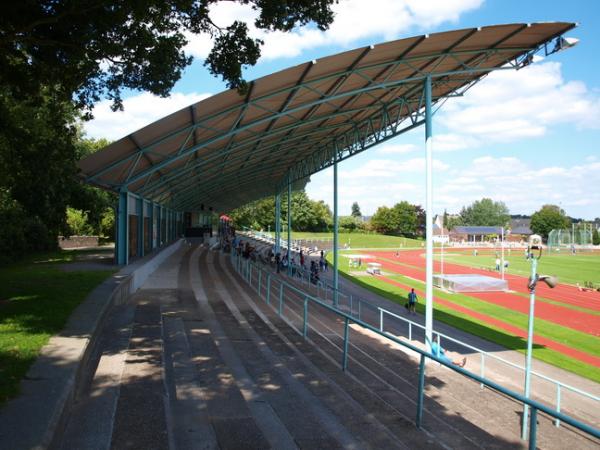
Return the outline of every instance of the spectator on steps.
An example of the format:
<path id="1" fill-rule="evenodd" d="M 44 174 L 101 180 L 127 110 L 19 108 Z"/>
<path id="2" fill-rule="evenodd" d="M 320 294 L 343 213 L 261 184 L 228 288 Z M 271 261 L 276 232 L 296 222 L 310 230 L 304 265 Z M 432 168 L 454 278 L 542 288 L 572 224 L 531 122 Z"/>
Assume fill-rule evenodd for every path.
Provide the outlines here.
<path id="1" fill-rule="evenodd" d="M 445 351 L 439 343 L 439 335 L 435 334 L 431 347 L 431 353 L 435 356 L 447 362 L 447 363 L 455 365 L 463 368 L 466 364 L 466 356 L 461 360 L 454 360 L 447 356 Z"/>

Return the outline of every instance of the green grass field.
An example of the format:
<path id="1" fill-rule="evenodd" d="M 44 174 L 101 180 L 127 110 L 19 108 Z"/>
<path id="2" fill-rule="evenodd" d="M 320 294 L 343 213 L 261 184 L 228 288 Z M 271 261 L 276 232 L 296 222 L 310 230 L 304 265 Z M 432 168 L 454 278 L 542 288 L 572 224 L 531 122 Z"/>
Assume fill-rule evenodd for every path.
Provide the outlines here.
<path id="1" fill-rule="evenodd" d="M 442 322 L 508 348 L 525 353 L 526 342 L 521 338 L 510 335 L 506 331 L 465 315 L 447 306 L 434 303 L 434 317 Z M 548 322 L 540 319 L 536 319 L 535 328 L 536 335 L 542 336 L 581 351 L 600 357 L 600 338 Z M 496 305 L 481 301 L 463 294 L 452 294 L 434 288 L 434 296 L 500 320 L 525 330 L 527 326 L 527 315 Z M 339 266 L 342 275 L 376 294 L 402 305 L 406 302 L 407 290 L 390 284 L 376 277 L 366 276 L 355 277 L 350 274 L 358 269 L 349 267 L 349 259 L 343 256 L 345 252 L 341 252 Z M 542 346 L 534 346 L 533 354 L 535 358 L 557 366 L 600 383 L 600 368 L 589 365 Z M 401 275 L 388 276 L 409 287 L 424 290 L 424 283 Z M 422 301 L 417 306 L 419 312 L 424 314 L 424 306 Z M 333 255 L 329 254 L 327 258 L 331 261 Z"/>
<path id="2" fill-rule="evenodd" d="M 402 248 L 418 248 L 424 246 L 424 241 L 420 240 L 394 236 L 390 236 L 373 233 L 361 233 L 355 232 L 353 233 L 339 233 L 338 237 L 341 246 L 347 244 L 351 248 L 387 248 L 391 249 Z M 292 239 L 322 239 L 333 240 L 333 233 L 292 232 Z M 283 240 L 287 238 L 287 233 L 283 232 L 282 236 Z"/>
<path id="3" fill-rule="evenodd" d="M 600 285 L 600 253 L 558 254 L 543 255 L 538 264 L 538 273 L 558 276 L 560 283 L 571 284 L 582 283 L 589 281 Z M 455 251 L 451 248 L 444 251 L 444 262 L 479 268 L 494 268 L 495 262 L 495 252 L 480 252 L 478 256 L 473 256 L 472 251 Z M 505 251 L 505 260 L 509 261 L 508 273 L 529 277 L 531 267 L 530 262 L 526 260 L 522 250 L 514 250 L 509 254 Z M 440 254 L 436 253 L 435 257 L 439 262 Z"/>
<path id="4" fill-rule="evenodd" d="M 59 265 L 73 261 L 80 252 L 72 251 L 63 251 L 34 256 L 18 264 L 0 268 L 0 404 L 17 394 L 20 381 L 36 358 L 42 346 L 46 344 L 51 336 L 61 331 L 71 313 L 97 285 L 114 272 L 112 271 L 81 271 L 67 272 L 60 269 Z"/>

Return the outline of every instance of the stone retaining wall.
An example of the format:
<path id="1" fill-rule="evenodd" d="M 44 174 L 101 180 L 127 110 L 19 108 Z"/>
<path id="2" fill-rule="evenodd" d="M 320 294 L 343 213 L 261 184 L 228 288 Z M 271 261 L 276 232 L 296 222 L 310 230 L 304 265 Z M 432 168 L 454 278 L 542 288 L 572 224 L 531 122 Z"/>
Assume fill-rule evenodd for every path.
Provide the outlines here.
<path id="1" fill-rule="evenodd" d="M 94 247 L 98 246 L 98 242 L 99 240 L 98 236 L 71 236 L 67 238 L 63 236 L 58 236 L 58 244 L 61 249 L 73 248 L 90 247 Z"/>

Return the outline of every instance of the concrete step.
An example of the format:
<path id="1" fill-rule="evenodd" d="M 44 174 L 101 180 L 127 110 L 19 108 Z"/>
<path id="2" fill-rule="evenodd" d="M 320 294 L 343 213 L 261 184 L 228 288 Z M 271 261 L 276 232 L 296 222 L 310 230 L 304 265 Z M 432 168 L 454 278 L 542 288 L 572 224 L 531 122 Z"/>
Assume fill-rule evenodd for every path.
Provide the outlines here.
<path id="1" fill-rule="evenodd" d="M 339 368 L 326 359 L 316 365 L 296 348 L 299 340 L 305 343 L 290 327 L 276 316 L 269 319 L 280 322 L 281 330 L 262 319 L 262 313 L 251 309 L 244 298 L 250 292 L 242 292 L 243 286 L 237 283 L 223 266 L 221 262 L 217 261 L 218 272 L 227 276 L 223 283 L 233 289 L 231 297 L 236 299 L 236 305 L 244 318 L 260 336 L 277 357 L 282 360 L 284 366 L 301 381 L 317 401 L 324 403 L 331 413 L 333 413 L 344 426 L 349 434 L 362 441 L 361 447 L 365 446 L 381 448 L 418 448 L 422 447 L 435 448 L 434 442 L 423 437 L 422 433 L 417 431 L 413 424 L 391 412 L 391 420 L 406 427 L 399 435 L 391 432 L 378 421 L 374 419 L 372 412 L 362 407 L 348 391 L 360 389 L 360 385 L 345 386 L 342 388 L 330 378 L 330 372 L 339 372 Z M 308 346 L 304 353 L 310 354 L 314 348 Z M 414 431 L 415 439 L 410 438 Z"/>
<path id="2" fill-rule="evenodd" d="M 171 309 L 165 312 L 165 323 L 166 347 L 168 356 L 167 375 L 173 414 L 173 437 L 178 448 L 270 448 L 271 446 L 264 433 L 258 425 L 238 385 L 238 380 L 223 356 L 220 339 L 211 312 L 196 305 L 189 277 L 189 259 L 195 252 L 193 247 L 183 261 L 179 277 L 180 299 L 177 310 Z M 196 420 L 184 417 L 188 411 L 196 415 Z M 185 428 L 186 421 L 191 421 L 191 428 Z"/>
<path id="3" fill-rule="evenodd" d="M 310 397 L 291 376 L 284 367 L 281 371 L 281 362 L 275 359 L 272 354 L 256 336 L 243 318 L 230 310 L 227 301 L 231 301 L 228 290 L 219 280 L 219 276 L 206 257 L 208 253 L 204 253 L 202 264 L 207 270 L 202 270 L 202 281 L 208 296 L 208 302 L 223 329 L 225 336 L 241 359 L 241 363 L 252 381 L 261 402 L 267 403 L 293 439 L 294 446 L 302 448 L 340 448 L 344 446 L 355 447 L 356 442 L 333 417 L 328 416 L 320 406 L 318 400 Z"/>
<path id="4" fill-rule="evenodd" d="M 115 415 L 111 445 L 112 449 L 163 449 L 169 446 L 165 403 L 166 399 L 163 376 L 161 313 L 160 306 L 146 297 L 136 310 L 129 347 L 121 382 L 120 392 Z"/>
<path id="5" fill-rule="evenodd" d="M 115 308 L 102 331 L 94 353 L 91 357 L 88 374 L 84 375 L 82 382 L 79 387 L 80 393 L 68 420 L 64 432 L 56 444 L 56 448 L 69 449 L 105 449 L 110 446 L 114 416 L 119 395 L 121 378 L 127 353 L 135 309 L 134 305 L 129 304 Z"/>
<path id="6" fill-rule="evenodd" d="M 432 363 L 427 369 L 424 426 L 441 442 L 452 447 L 474 447 L 520 448 L 527 444 L 519 439 L 521 405 L 488 389 L 481 390 L 477 384 L 444 367 Z M 379 396 L 389 404 L 414 420 L 418 362 L 383 339 L 355 331 L 351 331 L 349 372 L 368 386 L 373 396 Z M 317 316 L 311 313 L 309 337 L 317 350 L 339 364 L 341 357 L 343 329 L 340 320 L 324 312 Z M 566 427 L 557 429 L 548 418 L 540 416 L 538 442 L 548 448 L 564 448 L 570 443 L 582 448 L 594 448 L 597 443 Z M 301 329 L 303 297 L 297 295 L 295 300 L 284 308 L 285 316 L 297 329 Z M 256 303 L 268 314 L 273 323 L 278 323 L 273 311 L 265 307 L 263 299 Z M 278 293 L 278 286 L 276 281 L 272 292 Z M 239 282 L 246 285 L 246 281 L 238 278 Z M 254 277 L 253 286 L 257 284 Z M 265 293 L 264 285 L 261 292 Z"/>

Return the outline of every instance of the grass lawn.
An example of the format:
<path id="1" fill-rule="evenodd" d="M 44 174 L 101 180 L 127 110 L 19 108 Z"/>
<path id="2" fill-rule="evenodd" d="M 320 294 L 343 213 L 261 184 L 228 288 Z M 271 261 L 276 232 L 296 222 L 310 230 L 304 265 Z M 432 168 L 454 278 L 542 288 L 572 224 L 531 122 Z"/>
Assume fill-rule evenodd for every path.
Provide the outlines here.
<path id="1" fill-rule="evenodd" d="M 81 251 L 61 251 L 34 256 L 17 264 L 0 268 L 0 404 L 18 394 L 19 383 L 37 356 L 42 346 L 46 344 L 51 336 L 61 331 L 71 313 L 94 288 L 115 271 L 110 270 L 104 271 L 81 271 L 67 272 L 60 269 L 59 265 L 73 261 Z"/>
<path id="2" fill-rule="evenodd" d="M 390 236 L 373 233 L 361 233 L 355 232 L 353 233 L 339 233 L 338 237 L 341 246 L 347 244 L 351 248 L 388 248 L 392 249 L 401 248 L 416 248 L 424 246 L 424 241 L 420 240 L 394 236 Z M 333 233 L 292 232 L 292 239 L 322 239 L 333 240 Z M 285 231 L 282 235 L 283 240 L 287 238 L 287 234 Z"/>
<path id="3" fill-rule="evenodd" d="M 600 253 L 583 253 L 573 254 L 543 254 L 538 264 L 538 273 L 558 276 L 560 283 L 573 284 L 579 283 L 583 285 L 584 281 L 590 281 L 600 285 Z M 493 268 L 495 264 L 495 252 L 480 252 L 478 256 L 473 256 L 471 251 L 457 251 L 449 248 L 444 254 L 444 261 L 470 267 L 486 267 Z M 505 259 L 509 261 L 508 273 L 524 276 L 529 276 L 531 268 L 530 262 L 526 260 L 521 250 L 513 250 L 510 256 L 505 252 Z M 436 252 L 435 258 L 439 261 L 440 255 Z"/>
<path id="4" fill-rule="evenodd" d="M 526 341 L 519 337 L 510 335 L 506 331 L 465 315 L 446 306 L 434 303 L 434 317 L 438 320 L 477 336 L 511 349 L 526 353 Z M 600 338 L 539 319 L 535 321 L 535 334 L 555 341 L 587 353 L 600 357 Z M 463 294 L 451 294 L 434 288 L 435 296 L 498 319 L 512 325 L 526 330 L 528 317 L 524 314 L 496 305 L 481 301 Z M 600 368 L 589 365 L 542 346 L 534 345 L 533 356 L 538 359 L 557 366 L 600 383 Z M 406 302 L 407 291 L 375 277 L 353 277 L 348 274 L 348 270 L 357 270 L 349 268 L 349 259 L 342 256 L 340 260 L 340 271 L 342 275 L 356 283 L 381 296 L 402 305 Z M 401 275 L 395 275 L 388 277 L 408 286 L 424 290 L 424 283 Z M 418 312 L 424 313 L 424 305 L 422 301 L 417 306 Z"/>

